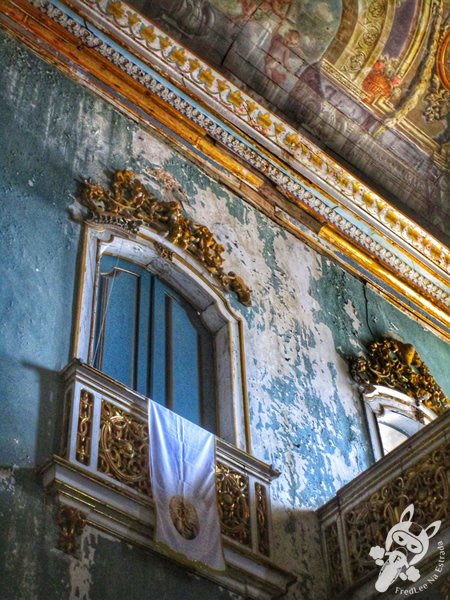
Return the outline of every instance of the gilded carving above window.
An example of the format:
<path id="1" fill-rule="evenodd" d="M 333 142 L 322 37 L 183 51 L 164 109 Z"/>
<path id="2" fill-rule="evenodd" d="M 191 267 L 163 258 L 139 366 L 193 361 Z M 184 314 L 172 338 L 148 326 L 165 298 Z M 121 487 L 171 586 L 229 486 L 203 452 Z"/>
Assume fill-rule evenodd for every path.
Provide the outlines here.
<path id="1" fill-rule="evenodd" d="M 170 242 L 193 255 L 226 290 L 235 292 L 240 302 L 246 306 L 251 306 L 251 291 L 239 275 L 231 271 L 227 273 L 222 266 L 224 247 L 217 241 L 212 233 L 206 226 L 194 222 L 183 214 L 182 204 L 175 200 L 161 201 L 148 191 L 132 171 L 120 170 L 115 173 L 112 185 L 110 189 L 93 182 L 85 181 L 80 200 L 90 210 L 92 220 L 102 223 L 119 225 L 135 232 L 143 225 L 148 226 L 166 236 Z"/>
<path id="2" fill-rule="evenodd" d="M 369 388 L 374 385 L 382 385 L 402 392 L 415 399 L 418 407 L 423 405 L 430 409 L 438 415 L 442 414 L 449 406 L 449 400 L 440 388 L 413 346 L 387 337 L 382 340 L 373 342 L 369 347 L 368 358 L 358 357 L 351 364 L 351 372 L 353 379 L 365 389 Z"/>

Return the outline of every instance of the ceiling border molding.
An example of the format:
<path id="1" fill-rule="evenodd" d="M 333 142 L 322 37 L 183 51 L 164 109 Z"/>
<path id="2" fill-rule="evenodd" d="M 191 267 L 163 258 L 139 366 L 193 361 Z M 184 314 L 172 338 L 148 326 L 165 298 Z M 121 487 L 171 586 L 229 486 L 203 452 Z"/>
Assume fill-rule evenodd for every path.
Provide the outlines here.
<path id="1" fill-rule="evenodd" d="M 145 35 L 151 40 L 159 39 L 160 51 L 169 63 L 166 70 L 160 62 L 149 67 L 149 51 L 140 59 L 121 46 L 129 39 L 113 23 L 126 9 L 131 29 L 137 25 L 133 13 L 142 25 L 142 18 L 120 2 L 74 0 L 72 4 L 81 7 L 101 3 L 113 10 L 112 21 L 103 23 L 107 36 L 97 29 L 99 25 L 97 17 L 95 25 L 88 23 L 97 13 L 78 15 L 56 0 L 53 4 L 45 0 L 33 0 L 32 4 L 81 41 L 83 45 L 101 55 L 197 126 L 272 182 L 290 198 L 293 206 L 304 206 L 324 224 L 317 234 L 309 232 L 314 244 L 337 258 L 341 262 L 358 264 L 364 268 L 349 268 L 367 280 L 367 271 L 396 292 L 397 304 L 400 296 L 407 299 L 401 307 L 408 310 L 411 302 L 419 306 L 419 318 L 435 328 L 437 323 L 444 326 L 444 337 L 448 337 L 449 318 L 446 309 L 450 299 L 446 286 L 447 249 L 382 199 L 371 192 L 298 133 L 229 84 L 227 102 L 238 108 L 239 101 L 252 102 L 254 115 L 244 129 L 247 134 L 250 128 L 258 144 L 253 143 L 192 98 L 192 90 L 185 75 L 181 80 L 178 72 L 178 89 L 174 86 L 173 65 L 188 61 L 199 60 L 151 26 Z M 319 172 L 328 176 L 333 175 L 345 189 L 359 190 L 356 196 L 362 205 L 375 208 L 378 218 L 336 198 L 335 184 L 329 186 L 322 178 L 320 187 L 310 180 L 317 180 L 311 170 L 293 159 L 294 150 L 288 156 L 283 146 L 291 132 L 299 142 L 298 152 L 307 155 L 310 164 L 318 164 L 316 158 L 324 156 L 329 163 L 321 162 Z M 347 238 L 408 282 L 406 286 L 372 264 L 364 257 L 360 260 L 349 255 Z M 248 171 L 243 179 L 241 169 L 231 173 L 258 191 L 262 180 Z M 216 90 L 215 95 L 220 97 L 220 111 L 228 116 L 229 123 L 236 126 L 242 116 L 242 110 L 229 112 L 222 107 L 223 93 Z M 199 64 L 194 71 L 198 76 L 200 89 L 213 85 L 203 80 L 213 70 Z M 405 227 L 409 228 L 409 236 L 414 232 L 415 247 L 404 242 Z M 273 128 L 277 131 L 278 145 L 273 142 L 270 135 L 263 136 Z M 212 101 L 207 104 L 214 108 L 219 103 L 212 92 Z M 428 243 L 428 256 L 417 249 Z M 23 0 L 10 5 L 30 5 L 28 1 Z M 261 147 L 263 142 L 269 149 L 269 155 Z M 425 298 L 416 292 L 413 288 L 421 290 Z M 115 42 L 119 32 L 120 46 Z M 305 171 L 311 179 L 304 180 Z M 282 212 L 275 206 L 275 214 Z M 295 146 L 297 142 L 291 140 L 290 145 Z M 335 241 L 341 233 L 344 238 Z M 178 49 L 182 55 L 174 54 Z"/>
<path id="2" fill-rule="evenodd" d="M 237 87 L 219 73 L 162 31 L 153 23 L 120 0 L 71 0 L 70 5 L 88 15 L 96 16 L 96 26 L 110 33 L 120 33 L 119 39 L 127 45 L 134 41 L 133 50 L 140 50 L 146 59 L 153 59 L 154 66 L 164 66 L 166 72 L 181 83 L 190 92 L 194 91 L 203 96 L 207 96 L 215 105 L 227 110 L 230 122 L 239 126 L 247 125 L 246 131 L 251 132 L 259 143 L 271 142 L 269 150 L 273 151 L 273 144 L 278 148 L 278 157 L 287 152 L 295 160 L 296 166 L 307 167 L 309 171 L 304 173 L 309 179 L 313 174 L 323 183 L 327 184 L 349 201 L 348 208 L 359 208 L 375 219 L 380 226 L 388 229 L 399 238 L 428 258 L 433 264 L 450 274 L 450 251 L 426 231 L 396 209 L 299 132 Z M 48 0 L 32 0 L 35 5 L 45 4 Z"/>

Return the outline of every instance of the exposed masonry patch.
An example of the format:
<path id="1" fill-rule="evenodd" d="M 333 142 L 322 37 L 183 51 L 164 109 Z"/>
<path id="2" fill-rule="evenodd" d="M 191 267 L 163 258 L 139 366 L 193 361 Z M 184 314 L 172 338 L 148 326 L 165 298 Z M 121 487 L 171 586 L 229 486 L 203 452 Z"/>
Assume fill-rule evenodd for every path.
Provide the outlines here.
<path id="1" fill-rule="evenodd" d="M 292 194 L 329 221 L 404 277 L 446 306 L 450 306 L 450 295 L 444 289 L 424 276 L 362 231 L 356 226 L 307 190 L 299 183 L 260 156 L 189 103 L 177 95 L 107 44 L 46 0 L 30 0 L 34 5 L 77 37 L 86 45 L 98 52 L 129 75 L 204 129 L 213 137 L 220 141 L 278 185 Z"/>
<path id="2" fill-rule="evenodd" d="M 15 483 L 14 468 L 0 468 L 0 490 L 10 493 L 14 493 L 15 489 Z"/>
<path id="3" fill-rule="evenodd" d="M 81 560 L 74 557 L 70 557 L 69 575 L 70 583 L 70 596 L 69 600 L 90 600 L 90 589 L 92 582 L 91 568 L 95 560 L 95 550 L 99 532 L 87 526 L 84 531 L 80 542 L 81 548 Z"/>

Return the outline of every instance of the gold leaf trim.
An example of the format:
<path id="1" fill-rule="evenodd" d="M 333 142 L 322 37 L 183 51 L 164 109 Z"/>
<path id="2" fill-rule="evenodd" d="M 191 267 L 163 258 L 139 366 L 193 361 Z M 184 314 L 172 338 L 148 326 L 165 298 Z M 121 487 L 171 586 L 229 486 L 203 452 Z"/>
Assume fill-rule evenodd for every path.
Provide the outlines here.
<path id="1" fill-rule="evenodd" d="M 251 306 L 251 291 L 239 275 L 231 271 L 226 273 L 222 266 L 224 248 L 205 225 L 195 223 L 183 214 L 182 204 L 174 200 L 165 202 L 159 200 L 149 192 L 132 171 L 120 170 L 115 173 L 111 189 L 104 187 L 97 183 L 85 181 L 80 200 L 91 212 L 96 221 L 124 226 L 135 233 L 141 225 L 146 225 L 165 235 L 169 241 L 194 256 L 219 282 L 227 290 L 235 292 L 240 302 L 246 306 Z"/>
<path id="2" fill-rule="evenodd" d="M 442 414 L 449 406 L 449 400 L 440 388 L 413 346 L 387 337 L 380 341 L 375 341 L 369 347 L 369 358 L 357 357 L 351 364 L 351 373 L 354 380 L 365 388 L 375 384 L 383 385 L 403 392 L 417 401 L 419 407 L 420 402 L 438 415 Z"/>

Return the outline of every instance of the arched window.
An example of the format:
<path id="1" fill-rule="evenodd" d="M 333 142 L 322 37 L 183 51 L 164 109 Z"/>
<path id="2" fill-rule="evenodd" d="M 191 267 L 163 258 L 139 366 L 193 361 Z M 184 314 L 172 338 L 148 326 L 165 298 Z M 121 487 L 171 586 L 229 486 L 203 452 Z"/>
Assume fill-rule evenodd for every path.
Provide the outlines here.
<path id="1" fill-rule="evenodd" d="M 185 418 L 202 426 L 212 432 L 216 432 L 216 414 L 213 336 L 202 321 L 199 314 L 183 296 L 147 269 L 130 261 L 108 254 L 101 256 L 95 304 L 96 308 L 91 362 L 94 367 L 132 389 L 171 409 Z"/>
<path id="2" fill-rule="evenodd" d="M 245 379 L 245 364 L 241 321 L 231 308 L 215 280 L 195 258 L 149 228 L 141 228 L 139 232 L 131 232 L 116 225 L 88 223 L 86 227 L 81 264 L 81 279 L 77 325 L 75 333 L 73 355 L 124 385 L 167 406 L 188 419 L 200 424 L 226 441 L 246 451 L 251 452 Z"/>

